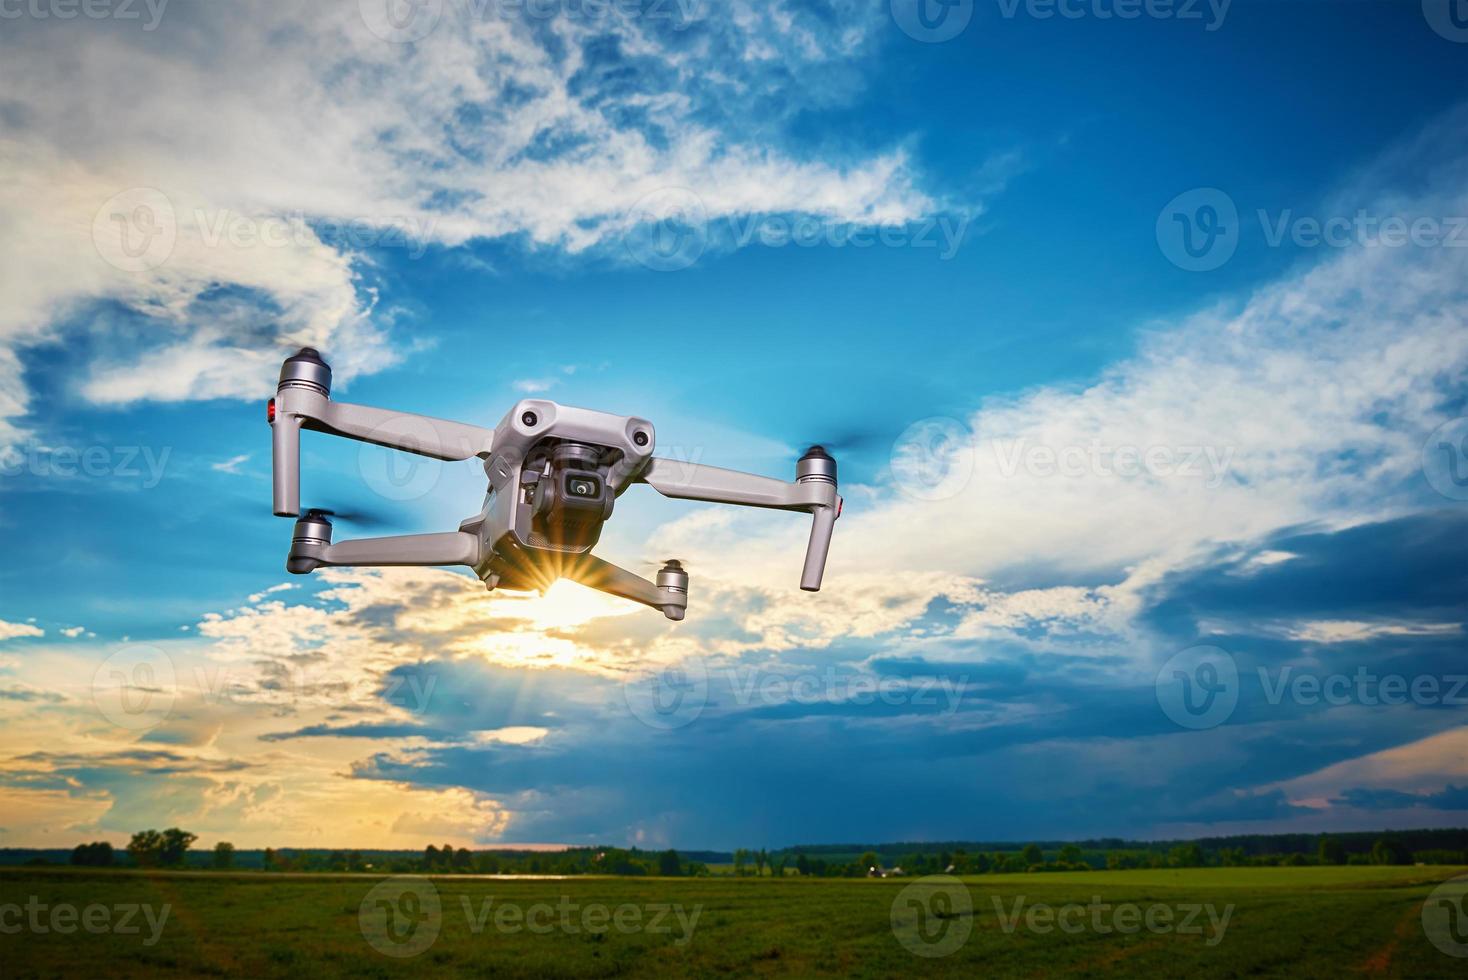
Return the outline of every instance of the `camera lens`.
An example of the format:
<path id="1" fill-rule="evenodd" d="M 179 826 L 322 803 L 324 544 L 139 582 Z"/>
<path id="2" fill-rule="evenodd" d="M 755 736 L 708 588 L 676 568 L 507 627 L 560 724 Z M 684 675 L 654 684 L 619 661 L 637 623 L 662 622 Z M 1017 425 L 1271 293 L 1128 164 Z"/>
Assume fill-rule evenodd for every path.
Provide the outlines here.
<path id="1" fill-rule="evenodd" d="M 534 427 L 538 422 L 538 415 L 532 411 L 527 411 L 522 414 L 521 419 L 522 423 L 528 427 Z"/>
<path id="2" fill-rule="evenodd" d="M 636 445 L 640 447 L 646 446 L 650 440 L 646 432 L 640 430 L 634 434 L 633 440 Z"/>

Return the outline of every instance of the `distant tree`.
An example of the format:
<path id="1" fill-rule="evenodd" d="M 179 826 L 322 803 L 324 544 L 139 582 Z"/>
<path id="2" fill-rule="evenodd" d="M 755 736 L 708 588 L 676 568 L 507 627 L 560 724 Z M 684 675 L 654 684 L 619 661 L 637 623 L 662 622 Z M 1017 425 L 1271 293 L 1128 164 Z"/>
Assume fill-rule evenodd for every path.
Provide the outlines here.
<path id="1" fill-rule="evenodd" d="M 102 841 L 85 844 L 81 844 L 74 848 L 70 860 L 73 865 L 101 867 L 111 866 L 114 861 L 114 848 L 109 842 Z"/>
<path id="2" fill-rule="evenodd" d="M 812 870 L 810 861 L 804 853 L 799 853 L 796 859 L 796 867 L 797 873 L 801 876 L 806 876 L 810 875 Z"/>
<path id="3" fill-rule="evenodd" d="M 1340 865 L 1346 862 L 1346 850 L 1340 841 L 1327 835 L 1321 835 L 1318 846 L 1318 858 L 1320 863 L 1326 865 Z"/>
<path id="4" fill-rule="evenodd" d="M 197 839 L 197 835 L 174 827 L 163 831 L 159 862 L 166 866 L 177 866 L 183 863 L 187 851 Z"/>
<path id="5" fill-rule="evenodd" d="M 986 873 L 991 869 L 992 863 L 989 856 L 982 852 L 977 852 L 970 861 L 970 869 L 976 873 Z"/>
<path id="6" fill-rule="evenodd" d="M 1083 863 L 1083 855 L 1080 847 L 1075 844 L 1071 843 L 1063 846 L 1059 852 L 1058 859 L 1061 863 L 1070 864 L 1079 864 Z"/>
<path id="7" fill-rule="evenodd" d="M 880 862 L 876 853 L 872 851 L 867 851 L 862 853 L 858 861 L 862 874 L 868 873 L 871 869 L 880 867 Z"/>
<path id="8" fill-rule="evenodd" d="M 151 829 L 134 833 L 127 847 L 127 851 L 136 865 L 140 867 L 154 867 L 160 863 L 164 842 L 163 835 L 157 831 Z"/>
<path id="9" fill-rule="evenodd" d="M 470 870 L 472 866 L 473 855 L 467 848 L 460 848 L 453 853 L 453 864 L 456 871 L 466 872 Z"/>
<path id="10" fill-rule="evenodd" d="M 658 857 L 658 874 L 667 877 L 676 877 L 682 874 L 679 857 L 676 850 L 670 849 L 660 853 Z"/>
<path id="11" fill-rule="evenodd" d="M 1172 867 L 1185 868 L 1201 867 L 1205 863 L 1201 846 L 1195 842 L 1190 842 L 1173 847 L 1169 854 L 1169 863 Z"/>
<path id="12" fill-rule="evenodd" d="M 1044 860 L 1043 853 L 1038 845 L 1032 843 L 1025 846 L 1021 854 L 1021 858 L 1026 866 L 1032 866 L 1042 864 Z"/>
<path id="13" fill-rule="evenodd" d="M 783 877 L 789 860 L 788 855 L 781 855 L 778 860 L 772 860 L 771 868 L 773 876 L 779 878 Z"/>
<path id="14" fill-rule="evenodd" d="M 213 867 L 220 870 L 232 868 L 234 862 L 235 848 L 231 842 L 221 841 L 215 845 L 213 852 Z"/>
<path id="15" fill-rule="evenodd" d="M 1372 864 L 1385 865 L 1403 865 L 1411 863 L 1411 855 L 1401 843 L 1394 838 L 1380 838 L 1373 845 L 1371 854 Z"/>
<path id="16" fill-rule="evenodd" d="M 760 849 L 755 855 L 758 875 L 763 876 L 769 863 L 769 857 L 766 849 Z"/>
<path id="17" fill-rule="evenodd" d="M 439 862 L 439 856 L 440 852 L 436 846 L 430 844 L 426 847 L 423 858 L 424 870 L 432 870 L 436 868 Z"/>
<path id="18" fill-rule="evenodd" d="M 364 870 L 364 861 L 360 851 L 356 850 L 352 850 L 348 854 L 346 859 L 347 869 L 354 872 Z"/>
<path id="19" fill-rule="evenodd" d="M 276 851 L 272 848 L 267 847 L 264 851 L 262 861 L 264 870 L 269 871 L 275 868 L 277 858 Z"/>

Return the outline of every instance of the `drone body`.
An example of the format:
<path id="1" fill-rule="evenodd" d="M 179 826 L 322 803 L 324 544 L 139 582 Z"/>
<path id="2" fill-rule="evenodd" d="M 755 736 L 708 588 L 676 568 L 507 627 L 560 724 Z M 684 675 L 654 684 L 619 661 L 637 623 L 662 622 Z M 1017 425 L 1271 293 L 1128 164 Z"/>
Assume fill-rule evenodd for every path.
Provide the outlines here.
<path id="1" fill-rule="evenodd" d="M 835 459 L 814 446 L 798 462 L 795 483 L 728 470 L 655 458 L 655 428 L 647 420 L 561 405 L 541 398 L 521 400 L 493 429 L 330 400 L 331 370 L 314 349 L 306 348 L 285 361 L 269 415 L 272 430 L 275 515 L 297 517 L 287 570 L 302 575 L 324 566 L 468 566 L 492 589 L 542 590 L 561 577 L 659 609 L 672 621 L 685 618 L 689 576 L 678 561 L 666 562 L 654 582 L 591 555 L 618 496 L 634 484 L 645 483 L 669 497 L 806 512 L 814 515 L 800 588 L 818 592 L 834 526 L 841 509 Z M 482 510 L 451 532 L 333 542 L 329 511 L 299 509 L 299 440 L 304 428 L 447 461 L 482 458 L 489 485 Z"/>

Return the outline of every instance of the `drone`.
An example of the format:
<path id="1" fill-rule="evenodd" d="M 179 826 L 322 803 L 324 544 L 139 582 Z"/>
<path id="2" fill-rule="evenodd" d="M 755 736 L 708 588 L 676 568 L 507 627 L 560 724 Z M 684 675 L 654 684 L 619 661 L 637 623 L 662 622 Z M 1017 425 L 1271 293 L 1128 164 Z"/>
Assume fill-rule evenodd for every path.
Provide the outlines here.
<path id="1" fill-rule="evenodd" d="M 667 559 L 653 581 L 591 555 L 617 498 L 634 484 L 645 483 L 666 497 L 809 513 L 814 516 L 799 587 L 819 592 L 835 523 L 842 510 L 835 459 L 821 446 L 813 446 L 797 460 L 795 482 L 655 457 L 656 433 L 651 422 L 532 398 L 518 401 L 493 429 L 331 400 L 332 371 L 317 349 L 306 347 L 283 362 L 276 395 L 267 408 L 272 437 L 274 515 L 297 518 L 286 567 L 291 574 L 308 574 L 322 567 L 381 566 L 466 566 L 491 589 L 541 592 L 561 577 L 660 610 L 671 622 L 684 620 L 690 576 L 679 560 Z M 300 508 L 300 440 L 302 430 L 316 431 L 443 461 L 482 460 L 489 487 L 480 513 L 462 521 L 457 531 L 333 541 L 333 511 Z"/>

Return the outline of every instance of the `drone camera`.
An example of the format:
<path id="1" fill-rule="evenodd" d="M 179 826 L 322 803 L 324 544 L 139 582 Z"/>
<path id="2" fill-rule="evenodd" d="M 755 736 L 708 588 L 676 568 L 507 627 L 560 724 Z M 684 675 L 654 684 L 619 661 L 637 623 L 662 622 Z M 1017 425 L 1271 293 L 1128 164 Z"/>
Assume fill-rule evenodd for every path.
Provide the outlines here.
<path id="1" fill-rule="evenodd" d="M 552 449 L 548 468 L 534 484 L 530 542 L 547 550 L 562 551 L 586 551 L 598 541 L 603 522 L 611 515 L 614 498 L 608 487 L 603 459 L 608 452 L 601 447 L 567 441 Z"/>

